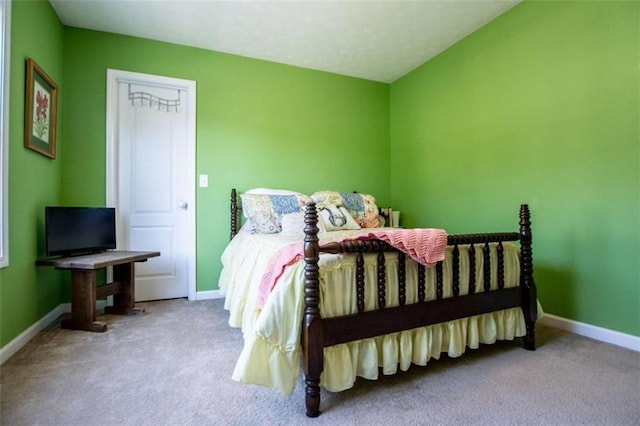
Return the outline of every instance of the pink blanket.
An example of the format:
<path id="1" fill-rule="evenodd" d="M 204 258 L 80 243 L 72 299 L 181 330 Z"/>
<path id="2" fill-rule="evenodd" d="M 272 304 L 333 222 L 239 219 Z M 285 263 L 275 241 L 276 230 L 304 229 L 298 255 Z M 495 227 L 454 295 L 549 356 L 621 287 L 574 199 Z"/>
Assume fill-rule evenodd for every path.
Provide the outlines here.
<path id="1" fill-rule="evenodd" d="M 432 266 L 444 259 L 447 242 L 447 234 L 443 229 L 388 229 L 370 232 L 358 236 L 354 239 L 361 240 L 375 238 L 384 241 L 409 256 L 416 261 L 427 266 Z M 258 307 L 262 309 L 268 296 L 287 267 L 303 258 L 304 244 L 300 242 L 287 245 L 278 250 L 270 261 L 259 285 L 258 300 Z"/>
<path id="2" fill-rule="evenodd" d="M 268 296 L 276 285 L 277 281 L 284 272 L 286 267 L 295 263 L 304 256 L 304 244 L 300 242 L 298 243 L 289 244 L 279 249 L 270 261 L 259 285 L 258 296 L 258 307 L 262 308 L 264 305 Z"/>
<path id="3" fill-rule="evenodd" d="M 384 229 L 376 231 L 372 231 L 354 238 L 360 240 L 374 238 L 384 241 L 412 258 L 413 260 L 426 266 L 432 266 L 444 259 L 447 242 L 447 233 L 442 229 L 429 228 L 425 229 Z"/>

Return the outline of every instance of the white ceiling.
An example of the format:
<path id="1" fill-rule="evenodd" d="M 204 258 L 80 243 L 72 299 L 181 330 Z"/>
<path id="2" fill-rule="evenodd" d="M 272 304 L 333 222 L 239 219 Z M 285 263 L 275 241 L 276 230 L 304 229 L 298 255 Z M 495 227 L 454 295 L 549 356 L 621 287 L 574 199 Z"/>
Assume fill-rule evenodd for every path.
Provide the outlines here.
<path id="1" fill-rule="evenodd" d="M 49 0 L 64 25 L 133 36 L 207 49 L 388 83 L 396 80 L 517 4 L 522 0 L 376 0 L 327 0 L 251 1 L 229 0 Z"/>

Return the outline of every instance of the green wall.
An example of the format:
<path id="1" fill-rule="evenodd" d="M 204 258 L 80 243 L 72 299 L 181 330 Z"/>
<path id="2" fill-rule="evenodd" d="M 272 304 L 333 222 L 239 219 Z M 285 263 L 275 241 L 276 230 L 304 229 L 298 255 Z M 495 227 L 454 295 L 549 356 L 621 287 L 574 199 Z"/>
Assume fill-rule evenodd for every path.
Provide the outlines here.
<path id="1" fill-rule="evenodd" d="M 62 284 L 63 274 L 49 268 L 35 268 L 35 259 L 44 252 L 43 241 L 43 217 L 45 204 L 59 204 L 61 191 L 61 174 L 63 159 L 59 149 L 64 147 L 65 129 L 60 126 L 60 114 L 58 118 L 57 138 L 58 142 L 58 157 L 54 160 L 24 148 L 24 104 L 26 59 L 32 57 L 58 85 L 60 91 L 64 92 L 62 51 L 63 45 L 63 27 L 48 2 L 13 2 L 12 6 L 9 126 L 9 266 L 0 270 L 0 347 L 6 344 L 60 304 L 68 295 L 68 288 Z M 58 111 L 64 111 L 64 99 L 58 99 Z"/>
<path id="2" fill-rule="evenodd" d="M 404 224 L 441 226 L 453 233 L 486 230 L 511 230 L 516 224 L 518 204 L 525 202 L 531 205 L 534 231 L 534 266 L 541 304 L 548 313 L 640 336 L 640 226 L 639 53 L 640 4 L 636 2 L 524 2 L 391 85 L 391 189 L 393 205 L 402 211 Z"/>
<path id="3" fill-rule="evenodd" d="M 209 174 L 209 188 L 197 188 L 197 292 L 216 289 L 221 265 L 219 259 L 229 237 L 229 196 L 232 186 L 242 190 L 259 186 L 291 188 L 308 193 L 324 188 L 375 193 L 382 203 L 390 200 L 389 141 L 389 85 L 194 48 L 74 28 L 65 28 L 64 59 L 64 76 L 70 83 L 65 91 L 65 112 L 62 123 L 66 131 L 63 177 L 63 202 L 71 204 L 100 204 L 105 202 L 106 68 L 168 76 L 197 81 L 196 174 Z"/>

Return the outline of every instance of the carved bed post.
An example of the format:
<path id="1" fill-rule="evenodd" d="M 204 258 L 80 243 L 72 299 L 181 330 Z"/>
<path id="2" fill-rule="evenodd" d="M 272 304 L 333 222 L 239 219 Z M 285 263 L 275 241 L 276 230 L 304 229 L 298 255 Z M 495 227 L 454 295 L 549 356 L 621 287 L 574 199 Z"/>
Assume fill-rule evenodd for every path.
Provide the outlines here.
<path id="1" fill-rule="evenodd" d="M 317 417 L 320 413 L 319 409 L 320 403 L 320 376 L 323 370 L 324 329 L 319 309 L 319 269 L 318 265 L 319 257 L 319 246 L 317 220 L 317 211 L 314 203 L 305 208 L 304 249 L 305 271 L 305 300 L 304 319 L 302 335 L 304 371 L 305 375 L 305 393 L 306 415 L 310 417 Z"/>
<path id="2" fill-rule="evenodd" d="M 537 294 L 533 276 L 532 243 L 532 237 L 530 215 L 528 205 L 524 204 L 520 206 L 520 233 L 521 255 L 521 280 L 520 285 L 523 291 L 522 308 L 524 314 L 526 327 L 526 335 L 524 338 L 524 348 L 528 350 L 535 350 L 535 322 L 538 316 L 537 309 Z"/>
<path id="3" fill-rule="evenodd" d="M 237 232 L 238 231 L 237 226 L 237 214 L 238 210 L 237 205 L 237 198 L 236 189 L 232 187 L 231 194 L 231 201 L 230 205 L 231 207 L 231 228 L 230 239 L 233 239 Z"/>

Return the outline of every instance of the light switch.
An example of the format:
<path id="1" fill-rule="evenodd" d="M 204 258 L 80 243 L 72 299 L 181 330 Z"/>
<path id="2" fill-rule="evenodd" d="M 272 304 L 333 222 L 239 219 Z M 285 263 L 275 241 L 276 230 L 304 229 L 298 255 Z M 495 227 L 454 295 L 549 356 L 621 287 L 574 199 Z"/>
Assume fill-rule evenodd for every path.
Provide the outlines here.
<path id="1" fill-rule="evenodd" d="M 200 174 L 202 175 L 199 175 L 199 186 L 203 188 L 209 187 L 208 186 L 208 175 L 204 174 Z"/>

